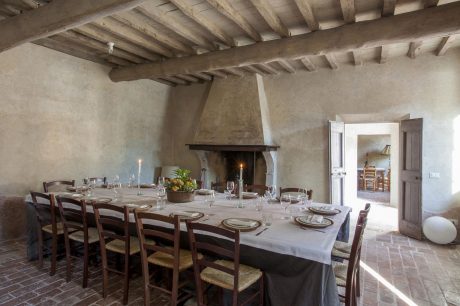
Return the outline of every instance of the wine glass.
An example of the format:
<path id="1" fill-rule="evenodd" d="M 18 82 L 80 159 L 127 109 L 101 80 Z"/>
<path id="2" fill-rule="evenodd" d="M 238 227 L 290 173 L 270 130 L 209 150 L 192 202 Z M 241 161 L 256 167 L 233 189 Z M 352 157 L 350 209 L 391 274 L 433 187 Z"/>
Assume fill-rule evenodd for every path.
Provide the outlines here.
<path id="1" fill-rule="evenodd" d="M 226 186 L 226 188 L 229 193 L 229 197 L 231 198 L 234 188 L 235 190 L 235 185 L 234 181 L 227 181 Z"/>
<path id="2" fill-rule="evenodd" d="M 287 213 L 287 209 L 288 207 L 291 203 L 291 196 L 289 195 L 282 195 L 280 198 L 280 203 L 283 208 L 284 208 L 284 212 Z M 282 219 L 289 219 L 289 217 L 285 216 L 283 216 Z"/>
<path id="3" fill-rule="evenodd" d="M 165 184 L 165 177 L 159 177 L 158 180 L 158 185 L 163 187 Z"/>
<path id="4" fill-rule="evenodd" d="M 269 188 L 268 189 L 271 199 L 275 199 L 276 197 L 276 185 L 271 185 L 267 187 Z"/>
<path id="5" fill-rule="evenodd" d="M 159 210 L 160 208 L 160 210 L 164 209 L 164 199 L 166 196 L 166 190 L 163 186 L 159 186 L 158 188 L 157 195 L 160 200 Z"/>
<path id="6" fill-rule="evenodd" d="M 263 209 L 264 202 L 264 198 L 260 197 L 256 197 L 258 198 L 255 201 L 255 205 L 256 211 L 262 211 Z"/>

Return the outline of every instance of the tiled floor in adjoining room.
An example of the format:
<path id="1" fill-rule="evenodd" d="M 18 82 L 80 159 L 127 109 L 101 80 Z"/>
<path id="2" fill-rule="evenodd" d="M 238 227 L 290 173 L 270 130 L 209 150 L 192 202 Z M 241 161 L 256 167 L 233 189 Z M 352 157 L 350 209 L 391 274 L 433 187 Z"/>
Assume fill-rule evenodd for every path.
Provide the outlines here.
<path id="1" fill-rule="evenodd" d="M 381 232 L 370 229 L 366 232 L 362 255 L 362 260 L 366 266 L 362 270 L 362 281 L 363 295 L 359 304 L 372 306 L 377 305 L 460 305 L 460 248 L 456 246 L 437 246 L 427 242 L 421 242 L 402 236 L 396 232 Z M 100 269 L 91 267 L 92 275 L 87 289 L 81 288 L 81 267 L 77 267 L 72 282 L 65 283 L 65 260 L 60 260 L 57 274 L 51 277 L 48 273 L 49 264 L 46 259 L 44 269 L 38 269 L 35 262 L 28 262 L 25 257 L 25 240 L 0 242 L 0 305 L 121 305 L 122 289 L 120 276 L 112 274 L 110 281 L 110 293 L 104 301 L 101 295 L 101 276 Z M 137 277 L 131 281 L 129 305 L 143 305 L 142 277 Z M 153 292 L 151 305 L 168 305 L 168 299 Z M 375 277 L 365 270 L 373 269 Z M 388 282 L 388 286 L 383 285 Z"/>

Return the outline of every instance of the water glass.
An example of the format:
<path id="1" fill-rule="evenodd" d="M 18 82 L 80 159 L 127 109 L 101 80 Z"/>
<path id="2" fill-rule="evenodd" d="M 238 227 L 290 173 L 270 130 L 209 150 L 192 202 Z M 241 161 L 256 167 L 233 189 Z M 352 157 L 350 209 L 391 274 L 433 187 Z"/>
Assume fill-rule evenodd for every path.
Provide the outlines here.
<path id="1" fill-rule="evenodd" d="M 162 187 L 166 186 L 165 185 L 165 177 L 159 177 L 158 180 L 158 185 Z"/>
<path id="2" fill-rule="evenodd" d="M 128 183 L 128 187 L 130 188 L 135 187 L 135 184 L 136 178 L 135 174 L 131 174 L 129 177 Z"/>
<path id="3" fill-rule="evenodd" d="M 234 181 L 227 181 L 226 186 L 226 188 L 230 195 L 230 199 L 231 198 L 234 188 L 235 190 L 235 185 Z"/>
<path id="4" fill-rule="evenodd" d="M 158 202 L 157 205 L 160 210 L 161 210 L 165 208 L 165 200 L 164 200 L 166 196 L 166 189 L 164 187 L 160 186 L 161 187 L 158 187 L 157 195 L 160 200 L 158 206 Z"/>
<path id="5" fill-rule="evenodd" d="M 289 195 L 282 195 L 280 198 L 280 203 L 281 205 L 284 209 L 285 213 L 287 213 L 287 208 L 291 203 L 291 196 Z M 284 219 L 288 219 L 290 218 L 285 216 L 281 218 Z"/>
<path id="6" fill-rule="evenodd" d="M 265 226 L 270 226 L 272 223 L 273 218 L 271 213 L 266 213 L 262 214 L 262 224 Z"/>
<path id="7" fill-rule="evenodd" d="M 208 206 L 210 208 L 214 205 L 215 199 L 215 195 L 214 191 L 211 191 L 210 194 L 206 195 L 205 198 L 205 202 Z"/>
<path id="8" fill-rule="evenodd" d="M 262 197 L 258 197 L 255 201 L 255 207 L 256 211 L 261 211 L 263 210 L 264 200 Z"/>

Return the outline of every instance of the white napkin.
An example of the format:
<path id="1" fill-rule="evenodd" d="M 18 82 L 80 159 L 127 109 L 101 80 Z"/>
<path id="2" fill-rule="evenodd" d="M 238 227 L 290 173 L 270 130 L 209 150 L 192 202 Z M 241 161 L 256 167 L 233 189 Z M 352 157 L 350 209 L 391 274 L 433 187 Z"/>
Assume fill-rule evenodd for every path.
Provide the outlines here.
<path id="1" fill-rule="evenodd" d="M 316 224 L 321 224 L 323 221 L 323 216 L 317 215 L 310 215 L 309 219 L 308 217 L 308 222 Z"/>
<path id="2" fill-rule="evenodd" d="M 243 194 L 242 192 L 243 196 L 250 197 L 257 197 L 258 193 L 254 192 L 243 192 Z"/>
<path id="3" fill-rule="evenodd" d="M 179 213 L 174 213 L 174 215 L 176 215 L 188 217 L 196 217 L 200 215 L 200 213 L 196 212 L 177 212 Z"/>
<path id="4" fill-rule="evenodd" d="M 200 195 L 208 195 L 212 193 L 212 190 L 204 189 L 201 189 L 197 190 L 197 193 Z"/>
<path id="5" fill-rule="evenodd" d="M 335 209 L 331 206 L 333 205 L 327 205 L 319 207 L 320 209 L 326 211 L 331 211 Z"/>
<path id="6" fill-rule="evenodd" d="M 238 226 L 252 227 L 258 224 L 254 221 L 248 221 L 237 219 L 229 219 L 228 218 L 227 223 L 231 225 Z"/>

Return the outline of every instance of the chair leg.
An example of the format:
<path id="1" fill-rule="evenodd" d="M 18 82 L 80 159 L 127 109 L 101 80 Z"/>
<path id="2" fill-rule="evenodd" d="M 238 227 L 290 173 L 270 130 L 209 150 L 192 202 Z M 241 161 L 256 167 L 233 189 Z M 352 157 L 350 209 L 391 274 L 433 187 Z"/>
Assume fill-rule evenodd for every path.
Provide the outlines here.
<path id="1" fill-rule="evenodd" d="M 123 303 L 125 306 L 128 302 L 129 284 L 129 254 L 125 254 L 124 271 L 124 275 L 123 294 Z"/>
<path id="2" fill-rule="evenodd" d="M 39 267 L 40 269 L 43 268 L 43 233 L 41 228 L 39 225 L 38 230 L 38 243 L 37 247 L 39 262 Z"/>
<path id="3" fill-rule="evenodd" d="M 179 271 L 175 271 L 173 270 L 172 284 L 171 293 L 171 305 L 177 305 L 178 293 L 179 275 Z"/>
<path id="4" fill-rule="evenodd" d="M 102 248 L 101 249 L 101 257 L 102 263 L 103 281 L 102 292 L 103 298 L 106 298 L 107 296 L 108 278 L 108 272 L 107 267 L 108 269 L 107 257 L 106 250 Z"/>
<path id="5" fill-rule="evenodd" d="M 69 282 L 71 278 L 71 254 L 70 241 L 67 234 L 66 236 L 65 234 L 65 240 L 66 258 L 66 282 Z"/>
<path id="6" fill-rule="evenodd" d="M 85 288 L 87 287 L 89 271 L 88 265 L 89 263 L 89 246 L 87 242 L 85 242 L 84 245 L 84 263 L 83 278 L 83 282 L 82 287 Z"/>
<path id="7" fill-rule="evenodd" d="M 359 298 L 361 296 L 360 285 L 360 271 L 359 262 L 358 265 L 356 275 L 356 294 Z"/>
<path id="8" fill-rule="evenodd" d="M 150 305 L 150 289 L 149 285 L 150 283 L 150 279 L 149 268 L 146 256 L 142 256 L 141 254 L 142 269 L 144 288 L 144 306 L 146 306 Z"/>
<path id="9" fill-rule="evenodd" d="M 260 285 L 259 294 L 259 304 L 262 306 L 264 305 L 264 275 L 263 273 L 259 281 Z"/>
<path id="10" fill-rule="evenodd" d="M 56 272 L 57 251 L 57 242 L 58 236 L 53 234 L 52 239 L 52 248 L 51 265 L 50 276 L 53 276 Z"/>

